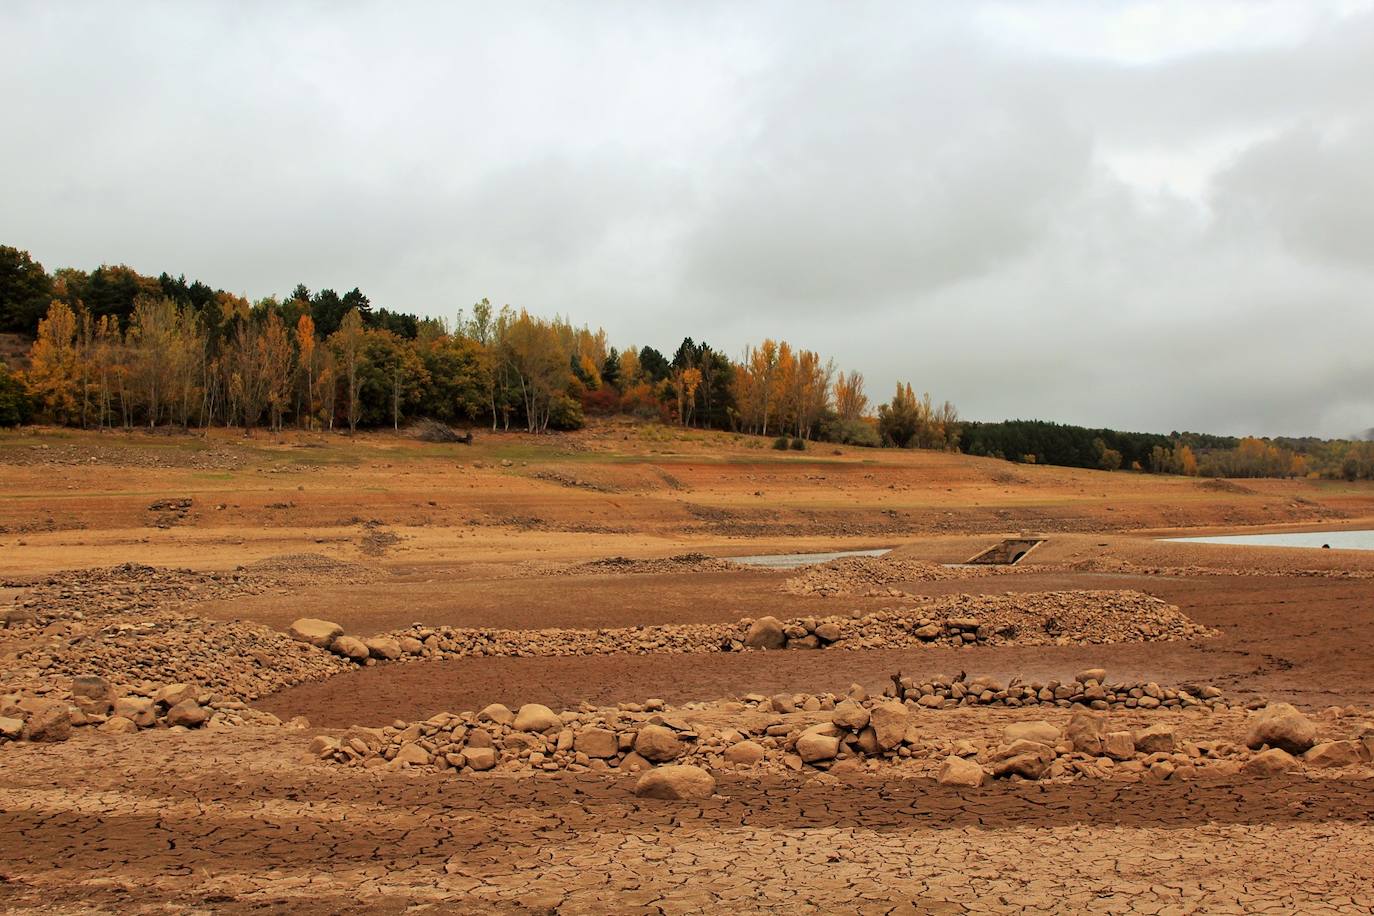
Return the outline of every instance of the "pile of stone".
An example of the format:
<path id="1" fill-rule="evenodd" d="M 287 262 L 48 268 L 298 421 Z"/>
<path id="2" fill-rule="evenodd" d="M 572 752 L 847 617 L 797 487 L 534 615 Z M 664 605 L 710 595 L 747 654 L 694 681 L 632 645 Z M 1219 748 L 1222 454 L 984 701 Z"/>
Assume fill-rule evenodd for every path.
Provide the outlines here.
<path id="1" fill-rule="evenodd" d="M 1165 688 L 1154 682 L 1107 683 L 1105 668 L 1082 670 L 1070 681 L 1051 680 L 1022 683 L 1018 678 L 1004 684 L 994 677 L 982 676 L 970 678 L 963 671 L 953 677 L 941 675 L 925 679 L 896 674 L 885 693 L 889 697 L 912 702 L 924 708 L 940 709 L 949 706 L 1001 706 L 1014 708 L 1040 705 L 1067 708 L 1081 705 L 1095 710 L 1120 709 L 1182 709 L 1199 706 L 1215 706 L 1222 703 L 1223 691 L 1212 685 L 1184 685 Z"/>
<path id="2" fill-rule="evenodd" d="M 89 619 L 95 617 L 127 616 L 140 617 L 154 611 L 171 611 L 187 608 L 189 603 L 252 596 L 311 582 L 350 583 L 372 582 L 385 577 L 386 573 L 368 566 L 312 554 L 295 554 L 265 558 L 231 572 L 212 572 L 156 567 L 130 563 L 113 567 L 59 572 L 36 581 L 0 580 L 0 587 L 22 589 L 12 606 L 4 609 L 0 623 L 9 626 L 44 626 L 54 621 Z"/>
<path id="3" fill-rule="evenodd" d="M 442 713 L 421 722 L 397 722 L 387 728 L 353 728 L 339 736 L 316 736 L 310 748 L 321 759 L 355 767 L 418 768 L 468 774 L 495 771 L 515 773 L 576 772 L 636 773 L 663 770 L 661 776 L 640 783 L 641 793 L 661 797 L 695 797 L 709 792 L 701 774 L 726 767 L 840 773 L 891 765 L 953 785 L 976 786 L 991 778 L 1072 779 L 1079 777 L 1182 780 L 1210 773 L 1266 775 L 1308 767 L 1368 767 L 1374 748 L 1374 724 L 1364 723 L 1354 737 L 1317 743 L 1315 726 L 1300 713 L 1281 703 L 1255 713 L 1245 740 L 1189 740 L 1180 734 L 1179 711 L 1163 706 L 1155 708 L 1162 721 L 1131 727 L 1080 704 L 1062 725 L 1043 720 L 1012 722 L 991 738 L 948 738 L 919 704 L 888 698 L 870 698 L 857 686 L 846 696 L 747 698 L 747 703 L 688 704 L 681 713 L 666 709 L 660 701 L 558 713 L 533 703 L 514 711 L 498 703 L 476 713 Z"/>
<path id="4" fill-rule="evenodd" d="M 418 624 L 400 631 L 366 639 L 345 635 L 341 626 L 325 620 L 303 619 L 291 625 L 291 633 L 300 640 L 364 664 L 416 657 L 430 658 L 480 656 L 550 657 L 616 654 L 703 653 L 751 649 L 902 648 L 922 646 L 1099 644 L 1143 640 L 1177 640 L 1213 635 L 1213 631 L 1192 622 L 1177 608 L 1150 596 L 1131 591 L 1071 591 L 990 596 L 952 596 L 910 607 L 883 609 L 860 615 L 781 619 L 773 617 L 745 618 L 737 623 L 664 625 L 598 629 L 519 629 L 434 627 Z"/>
<path id="5" fill-rule="evenodd" d="M 785 621 L 770 617 L 742 621 L 748 628 L 741 639 L 732 640 L 726 648 L 736 650 L 744 648 L 904 648 L 921 645 L 1044 645 L 1099 644 L 1135 641 L 1168 641 L 1212 636 L 1215 632 L 1191 621 L 1177 607 L 1142 593 L 1128 590 L 1107 590 L 948 596 L 913 607 L 888 608 L 853 617 L 808 618 Z"/>
<path id="6" fill-rule="evenodd" d="M 188 683 L 144 684 L 122 689 L 101 676 L 83 675 L 71 679 L 69 690 L 41 695 L 22 693 L 0 695 L 0 741 L 50 742 L 67 740 L 76 728 L 92 728 L 108 734 L 130 734 L 152 728 L 192 729 L 282 725 L 281 720 L 272 714 L 250 708 L 240 700 Z M 302 718 L 289 723 L 297 727 L 309 726 Z"/>
<path id="7" fill-rule="evenodd" d="M 948 565 L 930 561 L 885 555 L 878 557 L 856 556 L 838 558 L 822 563 L 799 567 L 798 574 L 784 581 L 782 588 L 786 593 L 802 596 L 858 596 L 875 597 L 889 595 L 898 590 L 891 588 L 894 583 L 950 580 L 976 578 L 1019 572 L 1020 567 Z"/>
<path id="8" fill-rule="evenodd" d="M 222 573 L 152 567 L 134 563 L 114 567 L 67 571 L 53 574 L 35 582 L 11 581 L 0 582 L 0 586 L 24 589 L 5 616 L 8 626 L 43 626 L 53 621 L 86 619 L 94 617 L 125 616 L 138 617 L 147 613 L 178 606 L 189 600 L 212 600 L 261 594 L 271 589 L 272 581 L 240 572 Z"/>
<path id="9" fill-rule="evenodd" d="M 19 652 L 12 668 L 4 672 L 0 687 L 45 693 L 65 677 L 95 674 L 117 685 L 195 683 L 212 692 L 245 700 L 255 699 L 292 685 L 328 676 L 349 668 L 348 662 L 315 649 L 267 626 L 241 621 L 214 621 L 157 611 L 134 619 L 138 622 L 63 621 L 49 625 L 31 645 Z"/>

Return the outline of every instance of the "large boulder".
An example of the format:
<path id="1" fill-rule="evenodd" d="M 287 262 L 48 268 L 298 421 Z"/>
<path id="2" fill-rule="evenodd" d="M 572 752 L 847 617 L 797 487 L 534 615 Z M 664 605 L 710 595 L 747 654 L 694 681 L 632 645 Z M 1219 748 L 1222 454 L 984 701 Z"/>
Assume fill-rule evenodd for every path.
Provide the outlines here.
<path id="1" fill-rule="evenodd" d="M 95 675 L 79 675 L 72 678 L 71 690 L 73 697 L 94 700 L 108 700 L 113 698 L 112 686 L 108 680 L 103 677 Z"/>
<path id="2" fill-rule="evenodd" d="M 131 734 L 139 732 L 139 727 L 132 721 L 125 717 L 116 715 L 109 718 L 97 728 L 103 733 L 116 734 Z"/>
<path id="3" fill-rule="evenodd" d="M 366 661 L 370 656 L 369 649 L 361 639 L 341 634 L 334 639 L 329 648 L 334 653 L 358 662 Z"/>
<path id="4" fill-rule="evenodd" d="M 1135 736 L 1129 731 L 1114 731 L 1105 733 L 1103 737 L 1103 754 L 1113 760 L 1122 761 L 1131 759 L 1136 754 Z"/>
<path id="5" fill-rule="evenodd" d="M 406 742 L 399 748 L 393 761 L 397 767 L 420 766 L 428 765 L 431 761 L 431 754 L 416 743 Z"/>
<path id="6" fill-rule="evenodd" d="M 1004 742 L 1009 744 L 1019 740 L 1027 740 L 1050 746 L 1056 745 L 1060 738 L 1060 729 L 1048 722 L 1043 720 L 1013 723 L 1005 727 L 1003 737 Z"/>
<path id="7" fill-rule="evenodd" d="M 546 706 L 532 703 L 521 706 L 514 719 L 512 726 L 516 731 L 541 733 L 556 728 L 561 728 L 563 723 L 559 716 Z"/>
<path id="8" fill-rule="evenodd" d="M 1054 761 L 1056 755 L 1054 749 L 1041 743 L 1021 739 L 1000 748 L 989 758 L 992 774 L 996 777 L 1002 778 L 1016 775 L 1028 779 L 1039 780 Z"/>
<path id="9" fill-rule="evenodd" d="M 113 706 L 113 714 L 130 720 L 140 728 L 147 728 L 153 726 L 156 722 L 156 705 L 151 698 L 135 696 L 127 696 L 116 699 Z"/>
<path id="10" fill-rule="evenodd" d="M 845 700 L 838 704 L 833 711 L 831 720 L 834 725 L 857 732 L 869 724 L 870 716 L 868 710 L 858 703 L 852 700 Z"/>
<path id="11" fill-rule="evenodd" d="M 373 637 L 363 640 L 364 644 L 368 651 L 370 657 L 386 660 L 394 660 L 400 658 L 404 653 L 399 641 L 388 637 Z"/>
<path id="12" fill-rule="evenodd" d="M 1160 723 L 1134 733 L 1134 744 L 1137 751 L 1144 754 L 1167 753 L 1173 753 L 1176 745 L 1176 738 L 1174 728 L 1168 724 Z"/>
<path id="13" fill-rule="evenodd" d="M 582 730 L 575 735 L 573 749 L 577 752 L 586 754 L 589 758 L 602 759 L 614 758 L 618 751 L 618 737 L 616 733 L 609 729 L 598 727 L 593 727 Z"/>
<path id="14" fill-rule="evenodd" d="M 478 714 L 478 721 L 490 721 L 499 725 L 510 725 L 514 720 L 514 714 L 506 705 L 499 703 L 493 703 L 482 709 Z"/>
<path id="15" fill-rule="evenodd" d="M 1064 738 L 1076 752 L 1100 756 L 1104 750 L 1106 727 L 1104 717 L 1092 713 L 1080 712 L 1073 715 L 1064 731 Z"/>
<path id="16" fill-rule="evenodd" d="M 765 750 L 763 746 L 751 740 L 745 740 L 736 743 L 725 750 L 723 754 L 725 761 L 736 767 L 755 765 L 765 757 Z"/>
<path id="17" fill-rule="evenodd" d="M 807 732 L 798 738 L 796 745 L 796 752 L 804 762 L 809 763 L 823 762 L 834 759 L 838 755 L 839 749 L 839 738 L 815 732 Z"/>
<path id="18" fill-rule="evenodd" d="M 1300 769 L 1299 761 L 1286 751 L 1280 748 L 1273 747 L 1256 755 L 1242 765 L 1241 771 L 1249 775 L 1260 776 L 1274 776 Z"/>
<path id="19" fill-rule="evenodd" d="M 641 727 L 635 737 L 634 751 L 647 760 L 658 763 L 675 759 L 685 753 L 686 747 L 674 731 L 663 726 L 650 724 Z"/>
<path id="20" fill-rule="evenodd" d="M 182 726 L 188 728 L 197 728 L 206 722 L 210 716 L 210 712 L 199 705 L 194 698 L 187 698 L 173 706 L 168 711 L 166 717 L 169 724 L 173 726 Z"/>
<path id="21" fill-rule="evenodd" d="M 889 701 L 876 705 L 870 713 L 870 725 L 873 730 L 878 748 L 883 751 L 891 750 L 901 744 L 906 734 L 910 716 L 908 709 L 901 702 Z"/>
<path id="22" fill-rule="evenodd" d="M 323 649 L 328 649 L 335 639 L 344 633 L 343 627 L 335 623 L 315 618 L 299 618 L 288 627 L 288 634 L 295 639 Z"/>
<path id="23" fill-rule="evenodd" d="M 484 771 L 493 769 L 497 762 L 497 754 L 495 749 L 491 747 L 469 747 L 465 748 L 463 752 L 467 765 L 476 771 Z"/>
<path id="24" fill-rule="evenodd" d="M 1368 760 L 1367 752 L 1362 742 L 1351 740 L 1343 740 L 1321 743 L 1314 746 L 1303 755 L 1304 762 L 1317 767 L 1328 768 L 1352 766 L 1358 765 Z"/>
<path id="25" fill-rule="evenodd" d="M 753 621 L 746 634 L 744 642 L 747 647 L 763 649 L 782 649 L 786 643 L 785 627 L 777 618 L 770 616 L 764 616 Z"/>
<path id="26" fill-rule="evenodd" d="M 1272 748 L 1279 748 L 1291 754 L 1302 754 L 1316 745 L 1316 727 L 1306 716 L 1289 703 L 1271 703 L 1257 713 L 1247 733 L 1246 744 L 1250 749 L 1258 749 L 1266 745 Z"/>
<path id="27" fill-rule="evenodd" d="M 707 798 L 714 794 L 717 782 L 709 772 L 699 767 L 687 765 L 669 765 L 650 769 L 640 778 L 635 787 L 635 794 L 640 797 L 668 800 L 686 800 Z"/>
<path id="28" fill-rule="evenodd" d="M 17 740 L 22 736 L 25 722 L 22 719 L 10 717 L 0 717 L 0 738 L 11 740 Z"/>
<path id="29" fill-rule="evenodd" d="M 937 780 L 939 784 L 977 788 L 982 785 L 986 776 L 984 769 L 975 761 L 956 756 L 948 756 L 937 773 Z"/>
<path id="30" fill-rule="evenodd" d="M 29 713 L 25 726 L 26 737 L 31 741 L 55 742 L 67 740 L 71 736 L 72 726 L 71 708 L 65 703 L 56 700 L 40 699 L 29 702 Z"/>
<path id="31" fill-rule="evenodd" d="M 194 686 L 184 683 L 172 683 L 159 688 L 154 695 L 154 700 L 165 707 L 171 708 L 189 699 L 194 700 L 198 695 L 198 691 Z"/>

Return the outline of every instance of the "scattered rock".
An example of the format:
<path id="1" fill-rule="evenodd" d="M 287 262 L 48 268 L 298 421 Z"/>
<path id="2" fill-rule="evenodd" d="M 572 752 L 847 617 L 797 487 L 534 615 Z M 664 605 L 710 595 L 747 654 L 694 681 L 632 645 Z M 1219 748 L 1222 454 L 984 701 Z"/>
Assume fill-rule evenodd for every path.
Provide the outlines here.
<path id="1" fill-rule="evenodd" d="M 1316 744 L 1303 755 L 1303 761 L 1313 766 L 1327 768 L 1354 766 L 1366 762 L 1369 758 L 1364 743 L 1352 740 L 1342 740 Z"/>
<path id="2" fill-rule="evenodd" d="M 650 769 L 640 778 L 635 788 L 635 794 L 640 797 L 667 800 L 686 800 L 708 798 L 715 793 L 716 779 L 707 771 L 697 766 L 685 765 L 671 765 Z"/>
<path id="3" fill-rule="evenodd" d="M 344 634 L 343 628 L 338 624 L 314 618 L 299 618 L 288 627 L 288 634 L 295 639 L 323 649 L 329 648 L 336 638 Z"/>
<path id="4" fill-rule="evenodd" d="M 1308 718 L 1289 703 L 1270 703 L 1258 712 L 1246 736 L 1246 745 L 1253 750 L 1266 746 L 1282 749 L 1290 754 L 1303 754 L 1316 743 L 1316 727 Z"/>
<path id="5" fill-rule="evenodd" d="M 1274 747 L 1257 754 L 1242 765 L 1241 770 L 1248 775 L 1263 776 L 1274 776 L 1300 769 L 1299 761 L 1286 751 L 1280 748 Z"/>
<path id="6" fill-rule="evenodd" d="M 888 701 L 875 706 L 870 713 L 870 722 L 878 747 L 882 750 L 889 750 L 898 746 L 906 735 L 909 719 L 909 712 L 903 704 L 893 701 Z"/>
<path id="7" fill-rule="evenodd" d="M 635 738 L 634 751 L 647 760 L 658 763 L 674 759 L 682 755 L 686 748 L 675 732 L 662 726 L 649 724 L 640 728 Z"/>
<path id="8" fill-rule="evenodd" d="M 542 733 L 557 728 L 561 728 L 563 724 L 561 718 L 546 706 L 532 703 L 521 706 L 514 719 L 512 725 L 516 731 Z"/>
<path id="9" fill-rule="evenodd" d="M 753 621 L 745 634 L 744 643 L 747 647 L 761 649 L 781 649 L 786 645 L 787 639 L 784 626 L 776 617 L 764 616 Z"/>
<path id="10" fill-rule="evenodd" d="M 942 785 L 962 786 L 976 788 L 982 785 L 986 777 L 986 773 L 982 766 L 972 760 L 957 756 L 949 756 L 942 764 L 937 776 L 938 783 Z"/>
<path id="11" fill-rule="evenodd" d="M 1049 746 L 1055 745 L 1061 737 L 1060 729 L 1048 722 L 1041 720 L 1039 721 L 1014 723 L 1004 728 L 1003 739 L 1005 743 L 1010 744 L 1023 739 Z"/>
<path id="12" fill-rule="evenodd" d="M 765 757 L 765 750 L 761 745 L 751 740 L 745 740 L 736 743 L 725 750 L 723 757 L 729 763 L 735 766 L 751 766 L 760 762 Z"/>
<path id="13" fill-rule="evenodd" d="M 334 639 L 329 648 L 335 654 L 359 662 L 364 661 L 369 658 L 370 654 L 368 647 L 361 639 L 341 634 Z"/>

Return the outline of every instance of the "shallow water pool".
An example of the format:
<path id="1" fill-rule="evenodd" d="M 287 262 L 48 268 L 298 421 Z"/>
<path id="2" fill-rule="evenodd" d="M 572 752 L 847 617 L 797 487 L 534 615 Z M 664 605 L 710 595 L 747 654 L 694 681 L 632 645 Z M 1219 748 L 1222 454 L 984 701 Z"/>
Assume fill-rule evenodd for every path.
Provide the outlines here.
<path id="1" fill-rule="evenodd" d="M 843 557 L 859 556 L 868 557 L 878 557 L 889 553 L 891 548 L 884 549 L 811 553 L 804 553 L 726 557 L 730 561 L 744 565 L 760 567 L 788 569 L 824 562 Z"/>
<path id="2" fill-rule="evenodd" d="M 1332 549 L 1374 550 L 1374 530 L 1354 530 L 1349 531 L 1291 532 L 1244 535 L 1228 535 L 1178 538 L 1167 538 L 1163 540 L 1177 542 L 1206 543 L 1247 546 L 1318 548 L 1328 545 Z"/>

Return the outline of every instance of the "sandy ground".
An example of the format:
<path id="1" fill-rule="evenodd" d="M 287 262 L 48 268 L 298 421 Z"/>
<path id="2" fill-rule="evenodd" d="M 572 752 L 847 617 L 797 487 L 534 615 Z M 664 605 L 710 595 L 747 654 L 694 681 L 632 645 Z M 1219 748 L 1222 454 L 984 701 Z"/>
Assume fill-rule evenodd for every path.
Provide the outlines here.
<path id="1" fill-rule="evenodd" d="M 1156 534 L 1374 526 L 1374 486 L 1321 481 L 1215 482 L 1022 466 L 952 455 L 818 448 L 800 455 L 773 453 L 750 439 L 611 424 L 566 437 L 480 436 L 475 447 L 428 445 L 397 437 L 87 435 L 49 430 L 0 436 L 0 604 L 51 572 L 126 563 L 225 571 L 267 557 L 307 552 L 369 566 L 382 577 L 365 585 L 313 580 L 259 595 L 190 602 L 203 617 L 256 620 L 278 629 L 308 613 L 365 635 L 415 623 L 517 627 L 601 627 L 837 613 L 891 606 L 892 598 L 788 596 L 783 572 L 756 571 L 615 575 L 559 572 L 559 565 L 612 556 L 716 555 L 889 547 L 906 556 L 958 563 L 1004 536 L 1031 532 L 1050 538 L 1014 575 L 899 585 L 922 595 L 1132 587 L 1165 599 L 1222 634 L 1198 643 L 560 658 L 471 658 L 363 668 L 266 697 L 260 707 L 329 729 L 505 704 L 705 700 L 752 692 L 842 690 L 854 681 L 878 688 L 896 670 L 1057 677 L 1100 663 L 1115 677 L 1217 683 L 1230 697 L 1288 699 L 1307 708 L 1374 703 L 1374 554 L 1161 544 Z M 1258 912 L 1372 912 L 1374 786 L 1368 780 L 1235 777 L 1178 784 L 1008 784 L 958 791 L 924 780 L 858 776 L 847 782 L 723 773 L 717 799 L 686 805 L 636 800 L 625 781 L 592 774 L 478 779 L 340 769 L 307 761 L 301 732 L 239 728 L 232 731 L 118 737 L 83 733 L 65 744 L 0 746 L 0 907 L 41 912 L 402 910 L 427 905 L 508 912 Z M 0 631 L 0 662 L 21 647 Z"/>

